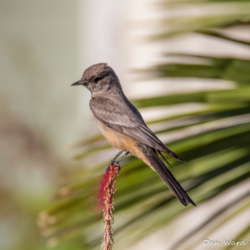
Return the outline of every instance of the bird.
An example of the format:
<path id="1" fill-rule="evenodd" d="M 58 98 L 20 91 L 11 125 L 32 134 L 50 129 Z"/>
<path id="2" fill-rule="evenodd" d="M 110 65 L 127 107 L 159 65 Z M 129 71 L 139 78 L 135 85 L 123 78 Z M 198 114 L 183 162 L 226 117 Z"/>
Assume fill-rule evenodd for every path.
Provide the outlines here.
<path id="1" fill-rule="evenodd" d="M 124 93 L 118 77 L 112 68 L 106 63 L 98 63 L 89 67 L 84 71 L 80 80 L 73 83 L 71 86 L 85 86 L 91 93 L 91 98 L 89 102 L 90 109 L 94 116 L 98 126 L 101 132 L 114 148 L 118 149 L 119 151 L 111 161 L 112 164 L 122 153 L 126 153 L 119 159 L 118 164 L 126 155 L 131 154 L 141 160 L 159 175 L 159 176 L 165 183 L 181 203 L 185 206 L 189 204 L 196 205 L 178 182 L 164 163 L 164 162 L 170 165 L 162 154 L 163 152 L 181 162 L 185 162 L 182 158 L 166 147 L 161 141 L 148 127 L 144 121 L 142 116 L 136 108 L 127 98 Z"/>

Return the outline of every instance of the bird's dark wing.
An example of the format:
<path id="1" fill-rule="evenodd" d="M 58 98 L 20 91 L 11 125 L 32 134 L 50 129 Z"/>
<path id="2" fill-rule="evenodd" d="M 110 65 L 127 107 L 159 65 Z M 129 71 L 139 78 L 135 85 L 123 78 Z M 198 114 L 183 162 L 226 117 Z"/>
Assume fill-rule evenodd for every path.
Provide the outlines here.
<path id="1" fill-rule="evenodd" d="M 91 97 L 90 104 L 90 108 L 97 120 L 98 120 L 107 126 L 140 142 L 167 154 L 180 161 L 184 161 L 184 160 L 166 147 L 158 138 L 146 125 L 141 115 L 137 109 L 125 98 L 124 98 L 118 102 L 109 98 L 99 96 Z"/>

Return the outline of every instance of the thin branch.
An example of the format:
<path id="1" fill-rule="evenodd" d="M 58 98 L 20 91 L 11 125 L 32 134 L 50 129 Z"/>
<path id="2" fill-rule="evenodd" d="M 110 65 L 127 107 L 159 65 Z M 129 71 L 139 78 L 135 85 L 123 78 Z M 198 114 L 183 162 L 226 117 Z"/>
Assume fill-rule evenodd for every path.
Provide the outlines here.
<path id="1" fill-rule="evenodd" d="M 103 188 L 105 193 L 104 194 L 103 199 L 104 205 L 103 212 L 104 232 L 104 237 L 102 241 L 101 250 L 112 250 L 113 244 L 114 244 L 113 235 L 113 231 L 112 224 L 114 223 L 113 212 L 114 209 L 113 196 L 116 190 L 115 188 L 116 182 L 116 176 L 118 175 L 119 169 L 119 165 L 112 163 L 107 170 L 107 173 L 104 175 L 103 180 L 104 178 L 106 184 Z"/>

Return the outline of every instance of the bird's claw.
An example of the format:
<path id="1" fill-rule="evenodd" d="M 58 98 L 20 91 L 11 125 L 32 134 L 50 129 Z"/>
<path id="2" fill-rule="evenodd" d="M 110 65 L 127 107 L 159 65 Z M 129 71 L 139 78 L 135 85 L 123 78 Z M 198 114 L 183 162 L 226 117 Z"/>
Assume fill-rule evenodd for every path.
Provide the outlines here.
<path id="1" fill-rule="evenodd" d="M 106 171 L 107 173 L 109 169 L 112 164 L 115 164 L 118 169 L 118 173 L 119 173 L 121 168 L 119 162 L 112 161 L 112 163 L 111 161 L 106 169 Z"/>

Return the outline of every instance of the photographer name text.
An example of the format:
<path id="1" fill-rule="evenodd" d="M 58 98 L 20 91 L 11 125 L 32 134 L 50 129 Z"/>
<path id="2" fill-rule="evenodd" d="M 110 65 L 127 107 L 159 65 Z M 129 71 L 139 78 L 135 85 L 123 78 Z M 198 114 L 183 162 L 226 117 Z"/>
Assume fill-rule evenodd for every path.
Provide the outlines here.
<path id="1" fill-rule="evenodd" d="M 234 240 L 232 239 L 220 241 L 216 240 L 204 239 L 203 244 L 206 245 L 219 245 L 224 244 L 222 245 L 226 245 L 230 246 L 228 245 L 242 246 L 250 243 L 250 240 L 242 239 L 244 240 Z"/>

